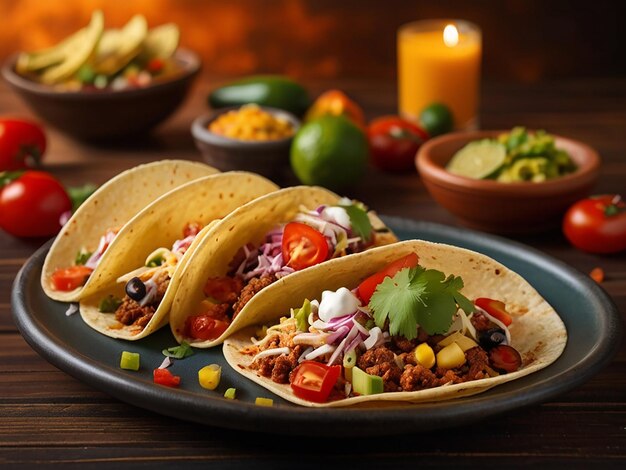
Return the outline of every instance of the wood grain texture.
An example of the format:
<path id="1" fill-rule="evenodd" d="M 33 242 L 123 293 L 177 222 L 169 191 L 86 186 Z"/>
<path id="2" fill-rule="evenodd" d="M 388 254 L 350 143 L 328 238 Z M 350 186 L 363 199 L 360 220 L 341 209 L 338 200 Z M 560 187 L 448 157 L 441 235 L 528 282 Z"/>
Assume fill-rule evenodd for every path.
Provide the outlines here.
<path id="1" fill-rule="evenodd" d="M 249 468 L 253 465 L 284 467 L 291 461 L 299 468 L 319 468 L 320 456 L 338 466 L 374 466 L 378 468 L 473 465 L 513 466 L 537 464 L 588 468 L 592 463 L 618 469 L 626 462 L 626 346 L 625 342 L 612 363 L 582 386 L 551 401 L 474 424 L 440 431 L 372 440 L 370 446 L 355 438 L 344 439 L 339 446 L 323 441 L 313 446 L 289 438 L 219 429 L 176 420 L 127 405 L 72 378 L 40 358 L 21 337 L 11 318 L 10 297 L 13 280 L 22 264 L 45 240 L 18 240 L 0 232 L 0 466 L 63 464 L 133 466 L 214 465 L 220 468 Z M 602 176 L 597 192 L 626 192 L 626 79 L 594 79 L 525 86 L 492 83 L 484 86 L 481 122 L 483 128 L 507 128 L 521 123 L 580 139 L 598 149 L 603 159 Z M 67 184 L 100 183 L 132 165 L 163 158 L 199 159 L 188 131 L 190 121 L 204 110 L 204 97 L 212 83 L 200 83 L 182 110 L 147 139 L 114 143 L 101 147 L 75 142 L 51 129 L 47 168 Z M 379 174 L 370 168 L 363 183 L 350 194 L 377 209 L 381 213 L 455 225 L 455 219 L 432 201 L 416 174 L 396 175 Z M 571 248 L 557 229 L 547 233 L 516 238 L 586 273 L 598 266 L 605 270 L 606 280 L 602 285 L 626 317 L 626 254 L 597 257 Z M 389 83 L 366 80 L 309 84 L 313 94 L 330 87 L 341 87 L 363 105 L 369 117 L 395 111 L 395 90 Z M 5 88 L 0 85 L 0 113 L 29 115 L 24 105 Z M 296 182 L 287 170 L 278 182 L 284 186 Z"/>

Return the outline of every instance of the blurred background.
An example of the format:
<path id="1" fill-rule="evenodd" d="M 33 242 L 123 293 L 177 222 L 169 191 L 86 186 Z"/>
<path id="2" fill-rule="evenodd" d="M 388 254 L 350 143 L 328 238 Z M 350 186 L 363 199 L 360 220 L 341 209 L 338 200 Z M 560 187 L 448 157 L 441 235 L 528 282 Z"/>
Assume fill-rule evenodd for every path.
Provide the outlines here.
<path id="1" fill-rule="evenodd" d="M 124 0 L 0 0 L 0 61 L 18 50 L 32 50 L 49 46 L 87 24 L 93 9 L 103 9 L 108 27 L 122 26 L 135 12 L 145 14 L 151 27 L 172 20 L 182 29 L 181 44 L 195 50 L 202 56 L 205 74 L 225 77 L 267 72 L 287 74 L 300 79 L 365 78 L 396 78 L 395 36 L 399 25 L 418 19 L 448 17 L 467 19 L 479 25 L 483 33 L 483 75 L 485 79 L 531 83 L 552 78 L 626 75 L 626 43 L 621 36 L 626 15 L 626 2 L 606 0 L 583 1 L 551 0 L 458 0 L 418 1 L 396 0 L 373 1 L 353 0 Z"/>

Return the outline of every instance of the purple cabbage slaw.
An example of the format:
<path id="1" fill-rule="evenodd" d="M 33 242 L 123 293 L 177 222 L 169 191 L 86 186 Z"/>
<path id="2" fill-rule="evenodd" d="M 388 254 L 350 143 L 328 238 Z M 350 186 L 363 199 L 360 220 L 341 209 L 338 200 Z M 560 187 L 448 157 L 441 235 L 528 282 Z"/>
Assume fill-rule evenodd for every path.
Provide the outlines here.
<path id="1" fill-rule="evenodd" d="M 266 234 L 263 242 L 257 249 L 253 244 L 248 244 L 242 247 L 243 260 L 233 268 L 232 274 L 243 277 L 244 281 L 256 277 L 272 274 L 279 278 L 283 277 L 296 271 L 287 265 L 282 255 L 282 244 L 283 232 L 286 224 L 282 224 Z M 328 208 L 344 210 L 336 206 L 321 205 L 314 210 L 302 210 L 295 216 L 294 221 L 307 224 L 323 234 L 327 241 L 331 257 L 335 257 L 344 250 L 361 251 L 363 243 L 361 237 L 353 236 L 352 227 L 339 224 Z"/>

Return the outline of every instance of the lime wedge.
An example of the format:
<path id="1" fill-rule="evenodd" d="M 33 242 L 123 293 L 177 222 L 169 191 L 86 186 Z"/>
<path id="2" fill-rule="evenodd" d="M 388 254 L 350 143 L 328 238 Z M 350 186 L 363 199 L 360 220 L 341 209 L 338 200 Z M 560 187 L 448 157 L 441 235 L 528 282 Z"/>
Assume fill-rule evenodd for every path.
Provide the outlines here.
<path id="1" fill-rule="evenodd" d="M 495 141 L 485 139 L 469 143 L 455 154 L 448 164 L 446 168 L 448 172 L 458 175 L 478 179 L 483 179 L 495 176 L 504 163 L 506 156 L 506 150 L 505 146 Z"/>

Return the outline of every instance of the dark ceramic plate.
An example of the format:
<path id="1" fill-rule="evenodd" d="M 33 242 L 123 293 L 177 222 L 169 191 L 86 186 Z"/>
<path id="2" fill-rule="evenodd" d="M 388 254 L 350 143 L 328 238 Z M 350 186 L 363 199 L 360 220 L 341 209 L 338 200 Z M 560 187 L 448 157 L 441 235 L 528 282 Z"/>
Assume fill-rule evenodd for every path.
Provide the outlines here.
<path id="1" fill-rule="evenodd" d="M 177 344 L 167 327 L 138 342 L 126 342 L 105 337 L 86 326 L 78 314 L 66 316 L 67 305 L 47 299 L 40 286 L 41 267 L 50 244 L 37 251 L 21 270 L 15 281 L 12 302 L 15 320 L 24 337 L 35 350 L 51 363 L 79 379 L 128 403 L 163 414 L 215 426 L 269 432 L 334 435 L 392 434 L 454 426 L 474 421 L 517 408 L 542 402 L 574 388 L 589 379 L 609 362 L 619 346 L 621 327 L 618 310 L 602 289 L 588 278 L 558 261 L 522 245 L 477 232 L 395 218 L 385 218 L 389 225 L 402 239 L 418 238 L 457 245 L 485 253 L 521 274 L 553 305 L 565 322 L 569 337 L 565 351 L 557 361 L 543 370 L 475 396 L 439 403 L 360 409 L 307 409 L 284 401 L 236 373 L 225 362 L 220 348 L 199 351 L 184 360 L 177 361 L 169 370 L 182 377 L 181 389 L 171 389 L 152 384 L 152 371 L 165 359 L 160 350 Z M 197 370 L 212 362 L 223 366 L 222 381 L 214 393 L 198 386 Z M 142 366 L 138 373 L 119 369 L 120 353 L 125 350 L 140 353 Z M 272 397 L 275 405 L 270 408 L 253 405 L 255 397 Z M 237 400 L 225 400 L 223 394 L 228 387 L 237 387 Z"/>

